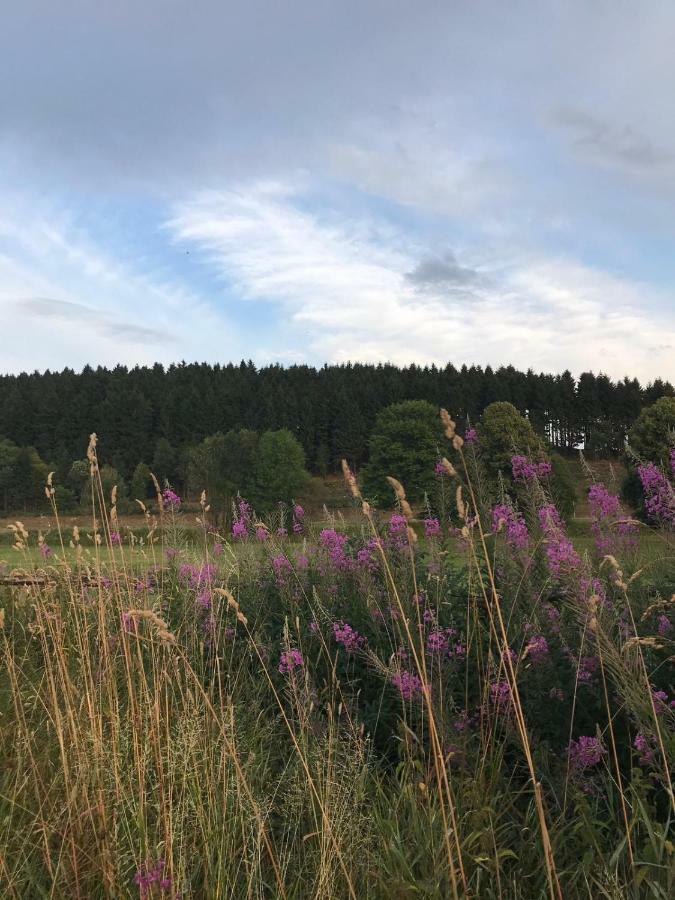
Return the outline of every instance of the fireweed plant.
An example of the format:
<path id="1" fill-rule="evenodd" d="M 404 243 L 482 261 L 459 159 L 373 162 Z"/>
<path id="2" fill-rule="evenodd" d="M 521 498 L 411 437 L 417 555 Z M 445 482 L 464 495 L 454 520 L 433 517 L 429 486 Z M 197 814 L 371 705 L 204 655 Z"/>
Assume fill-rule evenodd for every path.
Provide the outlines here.
<path id="1" fill-rule="evenodd" d="M 51 478 L 46 487 L 55 523 L 34 557 L 24 525 L 12 526 L 18 565 L 0 591 L 1 703 L 0 876 L 3 897 L 413 898 L 670 897 L 675 889 L 672 765 L 675 754 L 675 573 L 670 505 L 673 471 L 642 473 L 651 525 L 634 521 L 606 486 L 591 478 L 588 491 L 591 543 L 580 544 L 552 501 L 546 462 L 514 454 L 511 482 L 496 489 L 484 472 L 478 431 L 462 436 L 443 410 L 446 439 L 435 468 L 438 489 L 421 510 L 412 510 L 403 485 L 391 477 L 393 512 L 373 510 L 346 463 L 343 476 L 362 523 L 347 527 L 338 517 L 312 523 L 298 502 L 262 522 L 246 499 L 237 497 L 226 533 L 211 531 L 208 498 L 202 494 L 196 524 L 175 491 L 156 483 L 156 501 L 142 506 L 148 527 L 142 543 L 118 523 L 115 498 L 103 496 L 94 434 L 88 449 L 93 498 L 91 531 L 67 533 L 60 521 Z"/>

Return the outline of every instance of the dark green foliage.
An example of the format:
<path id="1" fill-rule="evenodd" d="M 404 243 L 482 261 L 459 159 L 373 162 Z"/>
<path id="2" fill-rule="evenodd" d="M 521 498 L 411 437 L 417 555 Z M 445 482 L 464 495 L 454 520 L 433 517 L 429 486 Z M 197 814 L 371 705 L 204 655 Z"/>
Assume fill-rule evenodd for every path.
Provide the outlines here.
<path id="1" fill-rule="evenodd" d="M 621 452 L 624 439 L 644 405 L 674 392 L 666 381 L 642 388 L 634 379 L 613 383 L 607 376 L 583 373 L 576 384 L 568 371 L 559 376 L 518 371 L 510 365 L 502 368 L 414 366 L 348 364 L 317 369 L 307 366 L 256 368 L 251 361 L 234 365 L 187 364 L 111 369 L 86 367 L 80 374 L 69 371 L 0 376 L 0 427 L 3 436 L 19 446 L 33 445 L 43 459 L 62 463 L 83 456 L 89 433 L 99 433 L 101 458 L 111 462 L 127 480 L 140 460 L 146 460 L 160 480 L 182 485 L 187 473 L 181 465 L 186 451 L 211 434 L 244 428 L 259 432 L 287 427 L 302 444 L 311 471 L 336 470 L 343 455 L 357 470 L 367 462 L 369 437 L 377 414 L 389 404 L 410 400 L 425 400 L 435 407 L 445 406 L 463 430 L 467 421 L 476 422 L 491 402 L 507 401 L 528 418 L 539 435 L 548 435 L 556 449 L 569 450 L 581 436 L 587 446 L 603 454 Z"/>
<path id="2" fill-rule="evenodd" d="M 162 486 L 166 482 L 175 483 L 178 475 L 178 456 L 175 449 L 167 439 L 162 436 L 157 443 L 155 449 L 151 469 Z"/>
<path id="3" fill-rule="evenodd" d="M 136 467 L 132 478 L 130 491 L 132 500 L 139 500 L 144 501 L 155 494 L 154 486 L 152 482 L 150 468 L 144 463 L 139 463 Z"/>
<path id="4" fill-rule="evenodd" d="M 670 451 L 675 445 L 675 397 L 668 397 L 664 396 L 651 405 L 642 410 L 629 435 L 629 444 L 641 459 L 663 465 L 668 463 Z"/>
<path id="5" fill-rule="evenodd" d="M 267 511 L 279 502 L 291 503 L 306 485 L 308 476 L 305 467 L 304 452 L 301 445 L 291 432 L 286 429 L 275 431 L 267 431 L 261 436 L 257 449 L 254 470 L 254 482 L 249 495 L 258 511 Z"/>
<path id="6" fill-rule="evenodd" d="M 478 426 L 481 459 L 490 477 L 496 482 L 500 475 L 509 481 L 511 476 L 511 460 L 514 455 L 525 455 L 536 461 L 545 459 L 544 442 L 535 431 L 530 422 L 509 402 L 496 402 L 487 407 Z"/>
<path id="7" fill-rule="evenodd" d="M 192 451 L 189 466 L 189 485 L 194 492 L 205 490 L 213 513 L 218 517 L 226 515 L 237 493 L 251 501 L 259 512 L 265 512 L 281 501 L 289 502 L 302 491 L 308 476 L 304 466 L 304 452 L 298 440 L 286 429 L 264 432 L 260 437 L 253 430 L 244 429 L 208 437 Z"/>
<path id="8" fill-rule="evenodd" d="M 239 431 L 230 430 L 225 434 L 220 433 L 207 437 L 191 451 L 188 469 L 188 480 L 191 487 L 195 492 L 206 491 L 213 513 L 217 518 L 226 514 L 233 499 L 238 492 L 244 495 L 249 493 L 253 485 L 253 472 L 259 436 L 253 431 L 243 429 Z"/>
<path id="9" fill-rule="evenodd" d="M 561 455 L 553 453 L 551 457 L 552 468 L 551 483 L 551 491 L 554 502 L 564 518 L 569 519 L 573 516 L 577 499 L 575 483 L 568 463 Z"/>
<path id="10" fill-rule="evenodd" d="M 434 465 L 439 457 L 444 440 L 438 409 L 426 401 L 407 401 L 389 406 L 378 415 L 370 441 L 370 461 L 363 471 L 361 478 L 364 495 L 381 505 L 391 505 L 393 498 L 392 491 L 386 480 L 386 476 L 393 476 L 402 483 L 410 500 L 419 501 L 434 489 L 435 483 Z"/>

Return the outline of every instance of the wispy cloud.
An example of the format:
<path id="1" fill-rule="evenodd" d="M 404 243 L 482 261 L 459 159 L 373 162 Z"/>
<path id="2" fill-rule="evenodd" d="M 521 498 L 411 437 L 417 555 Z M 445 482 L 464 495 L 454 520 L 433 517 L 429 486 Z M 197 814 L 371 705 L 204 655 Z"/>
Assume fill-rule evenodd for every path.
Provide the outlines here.
<path id="1" fill-rule="evenodd" d="M 81 303 L 40 297 L 31 297 L 17 299 L 14 305 L 20 313 L 32 319 L 54 318 L 63 321 L 76 328 L 89 327 L 106 337 L 118 338 L 125 342 L 145 344 L 146 343 L 162 343 L 168 341 L 177 344 L 177 337 L 165 330 L 142 326 L 130 321 L 120 320 L 106 313 Z"/>
<path id="2" fill-rule="evenodd" d="M 606 166 L 618 168 L 638 174 L 660 174 L 667 170 L 675 172 L 675 149 L 659 146 L 650 138 L 629 124 L 617 124 L 584 110 L 572 107 L 558 109 L 554 116 L 555 123 L 572 135 L 572 146 L 582 157 Z"/>
<path id="3" fill-rule="evenodd" d="M 289 186 L 262 184 L 225 192 L 202 194 L 178 206 L 168 226 L 178 241 L 192 243 L 243 301 L 275 303 L 315 358 L 343 361 L 353 359 L 494 364 L 511 363 L 548 370 L 603 370 L 617 377 L 628 372 L 647 379 L 663 373 L 667 360 L 663 336 L 675 334 L 674 313 L 658 314 L 659 297 L 645 287 L 571 261 L 530 256 L 507 264 L 497 257 L 485 278 L 452 256 L 430 260 L 421 247 L 372 218 L 349 220 L 309 211 Z M 418 290 L 420 284 L 434 284 L 433 292 Z"/>
<path id="4" fill-rule="evenodd" d="M 17 199 L 11 192 L 0 193 L 0 238 L 4 252 L 0 256 L 0 312 L 3 324 L 3 369 L 11 370 L 92 364 L 141 363 L 216 356 L 226 317 L 150 258 L 142 258 L 126 245 L 124 233 L 106 222 L 85 226 L 70 207 L 29 196 Z"/>

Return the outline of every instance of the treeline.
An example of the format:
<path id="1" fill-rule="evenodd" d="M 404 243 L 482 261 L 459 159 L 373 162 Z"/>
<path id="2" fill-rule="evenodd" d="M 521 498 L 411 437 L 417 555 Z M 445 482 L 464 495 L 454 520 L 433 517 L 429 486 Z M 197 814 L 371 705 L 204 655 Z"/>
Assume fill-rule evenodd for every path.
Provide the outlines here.
<path id="1" fill-rule="evenodd" d="M 659 380 L 645 387 L 633 378 L 615 382 L 603 375 L 583 373 L 577 382 L 568 371 L 556 376 L 503 368 L 371 365 L 359 364 L 257 368 L 251 361 L 235 365 L 182 364 L 169 366 L 102 368 L 0 376 L 0 436 L 19 448 L 33 448 L 39 458 L 60 473 L 69 473 L 74 460 L 82 459 L 89 432 L 98 432 L 100 456 L 130 483 L 139 461 L 163 473 L 179 485 L 187 484 L 190 449 L 210 435 L 241 429 L 258 432 L 289 429 L 303 447 L 308 469 L 321 475 L 336 469 L 344 456 L 358 469 L 367 461 L 370 434 L 377 412 L 392 403 L 417 398 L 447 407 L 460 424 L 475 421 L 492 401 L 510 401 L 554 447 L 564 453 L 583 441 L 587 451 L 604 457 L 621 451 L 627 433 L 643 407 L 662 396 L 674 394 L 673 385 Z M 28 460 L 25 453 L 21 462 L 24 481 L 28 482 Z"/>

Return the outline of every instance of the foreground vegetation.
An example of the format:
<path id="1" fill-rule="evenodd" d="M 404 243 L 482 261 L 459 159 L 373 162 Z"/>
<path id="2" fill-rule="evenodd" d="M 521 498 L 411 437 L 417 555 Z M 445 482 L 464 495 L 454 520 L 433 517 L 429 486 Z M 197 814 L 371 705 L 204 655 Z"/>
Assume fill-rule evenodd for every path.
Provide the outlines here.
<path id="1" fill-rule="evenodd" d="M 446 413 L 441 416 L 446 450 L 436 461 L 436 492 L 412 509 L 403 485 L 390 478 L 395 513 L 379 515 L 364 498 L 347 465 L 344 478 L 361 525 L 346 530 L 337 518 L 312 527 L 298 503 L 263 523 L 240 497 L 226 534 L 213 527 L 206 495 L 188 543 L 180 497 L 167 488 L 148 507 L 144 546 L 130 547 L 118 523 L 115 493 L 104 493 L 94 437 L 88 451 L 94 517 L 89 546 L 58 527 L 58 508 L 51 510 L 56 531 L 38 541 L 39 565 L 3 588 L 0 689 L 0 884 L 6 897 L 169 897 L 409 898 L 671 897 L 675 888 L 672 765 L 675 758 L 675 687 L 672 664 L 675 629 L 675 558 L 672 471 L 642 466 L 650 525 L 632 519 L 588 468 L 593 544 L 576 549 L 552 500 L 552 467 L 538 452 L 510 457 L 510 475 L 484 467 L 478 433 L 461 438 Z M 18 560 L 31 540 L 19 523 L 12 532 Z"/>

